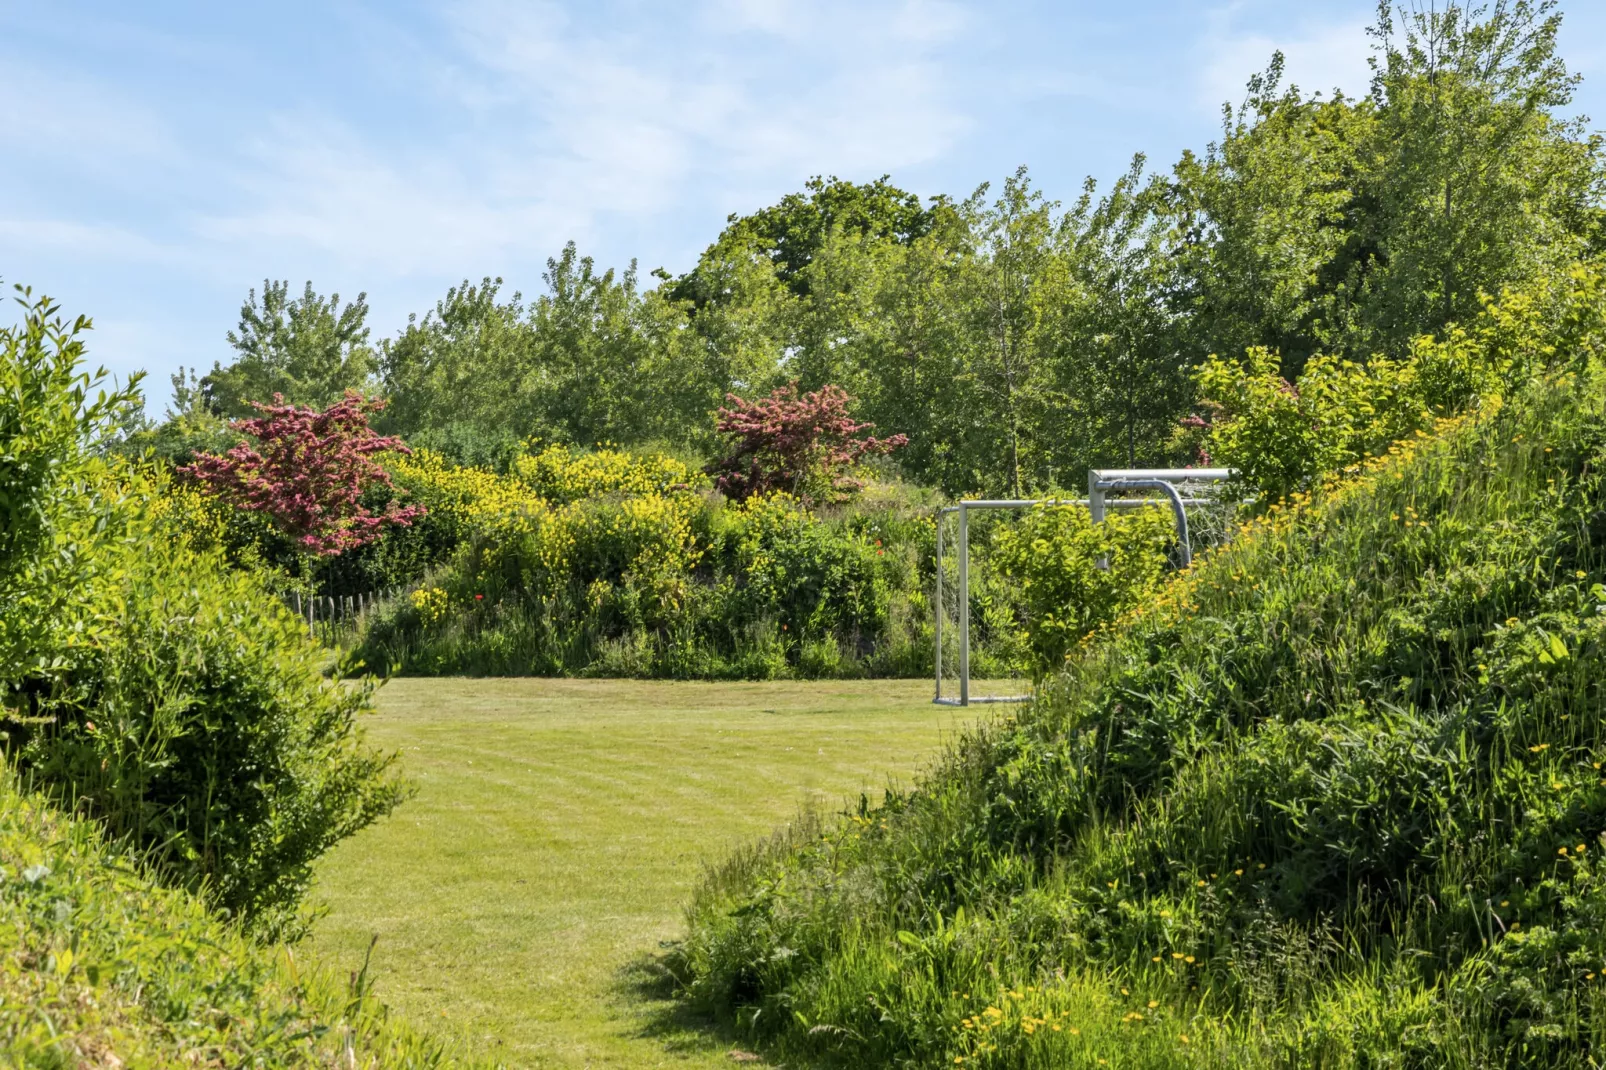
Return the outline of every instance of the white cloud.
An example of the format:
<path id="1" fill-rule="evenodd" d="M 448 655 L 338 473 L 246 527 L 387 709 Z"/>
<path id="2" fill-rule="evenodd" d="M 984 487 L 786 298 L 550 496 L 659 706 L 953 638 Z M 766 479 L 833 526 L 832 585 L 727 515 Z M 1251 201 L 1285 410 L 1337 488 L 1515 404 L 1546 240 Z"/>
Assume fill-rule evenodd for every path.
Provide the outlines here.
<path id="1" fill-rule="evenodd" d="M 531 250 L 553 251 L 567 238 L 585 241 L 605 218 L 636 218 L 649 227 L 669 209 L 698 203 L 730 210 L 737 192 L 759 187 L 790 190 L 811 173 L 876 174 L 936 158 L 956 141 L 968 122 L 952 99 L 940 52 L 963 29 L 963 14 L 950 4 L 916 0 L 877 5 L 805 5 L 759 0 L 716 0 L 690 16 L 666 9 L 645 27 L 630 20 L 579 22 L 556 6 L 468 0 L 443 11 L 444 40 L 413 42 L 409 54 L 449 133 L 379 145 L 331 116 L 282 116 L 248 147 L 248 163 L 234 176 L 248 196 L 242 209 L 201 220 L 200 233 L 219 242 L 310 247 L 343 263 L 422 273 L 450 263 L 470 272 Z M 754 45 L 753 32 L 777 39 Z"/>

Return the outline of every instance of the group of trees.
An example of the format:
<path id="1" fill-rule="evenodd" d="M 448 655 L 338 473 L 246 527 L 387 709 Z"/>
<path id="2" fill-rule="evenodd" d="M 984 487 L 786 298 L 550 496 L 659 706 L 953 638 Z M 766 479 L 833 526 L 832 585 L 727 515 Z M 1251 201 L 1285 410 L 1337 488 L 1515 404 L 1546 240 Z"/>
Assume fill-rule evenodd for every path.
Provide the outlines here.
<path id="1" fill-rule="evenodd" d="M 888 183 L 817 179 L 775 205 L 731 221 L 690 271 L 644 286 L 635 269 L 602 272 L 571 244 L 548 263 L 545 292 L 529 302 L 494 278 L 460 285 L 394 338 L 370 344 L 363 296 L 349 304 L 271 282 L 247 301 L 231 341 L 239 357 L 200 378 L 183 377 L 164 442 L 177 454 L 275 392 L 300 405 L 327 405 L 353 387 L 388 399 L 380 429 L 468 462 L 494 464 L 524 437 L 576 444 L 662 445 L 713 454 L 716 411 L 730 394 L 756 399 L 792 381 L 805 392 L 836 384 L 857 398 L 855 414 L 885 435 L 909 436 L 896 461 L 907 477 L 947 491 L 1019 492 L 1078 483 L 1087 467 L 1189 461 L 1194 439 L 1178 428 L 1199 406 L 1195 372 L 1214 353 L 1234 360 L 1261 346 L 1293 381 L 1313 354 L 1360 362 L 1400 354 L 1413 337 L 1473 318 L 1483 297 L 1598 253 L 1602 238 L 1602 142 L 1579 121 L 1560 118 L 1576 83 L 1554 51 L 1560 17 L 1552 0 L 1501 0 L 1491 8 L 1456 6 L 1399 12 L 1382 3 L 1374 29 L 1373 85 L 1363 98 L 1308 93 L 1284 82 L 1281 56 L 1251 81 L 1242 104 L 1224 108 L 1222 139 L 1163 173 L 1150 173 L 1142 156 L 1102 194 L 1091 181 L 1068 209 L 1034 188 L 1025 169 L 964 199 L 920 199 Z"/>

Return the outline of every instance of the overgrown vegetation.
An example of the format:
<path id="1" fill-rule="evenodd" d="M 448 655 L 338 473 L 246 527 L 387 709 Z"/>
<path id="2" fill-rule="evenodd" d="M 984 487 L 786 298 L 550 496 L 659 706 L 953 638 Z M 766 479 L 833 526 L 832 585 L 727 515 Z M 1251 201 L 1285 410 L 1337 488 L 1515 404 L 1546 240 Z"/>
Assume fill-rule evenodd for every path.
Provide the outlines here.
<path id="1" fill-rule="evenodd" d="M 711 490 L 707 477 L 672 458 L 610 451 L 583 453 L 552 446 L 517 460 L 509 475 L 451 467 L 430 453 L 397 464 L 398 479 L 439 523 L 457 524 L 465 541 L 451 565 L 434 573 L 406 604 L 394 607 L 369 627 L 357 656 L 410 673 L 565 674 L 763 679 L 792 676 L 922 675 L 931 658 L 932 627 L 925 589 L 935 540 L 927 496 L 904 486 L 880 485 L 856 501 L 812 509 L 783 491 L 733 504 Z M 977 585 L 978 604 L 1000 604 L 980 629 L 979 672 L 1005 674 L 1020 668 L 1021 622 L 1000 576 Z M 977 540 L 983 561 L 987 539 L 984 532 Z"/>
<path id="2" fill-rule="evenodd" d="M 1572 333 L 1523 336 L 1530 381 L 1354 466 L 1338 487 L 1295 495 L 1076 651 L 1031 708 L 967 737 L 926 782 L 819 835 L 781 839 L 726 866 L 697 898 L 680 960 L 688 993 L 786 1055 L 843 1065 L 1122 1066 L 1594 1066 L 1605 1042 L 1602 854 L 1606 854 L 1606 672 L 1605 373 L 1595 356 L 1606 333 L 1606 303 L 1584 285 L 1535 320 Z M 1498 367 L 1499 344 L 1472 346 Z"/>
<path id="3" fill-rule="evenodd" d="M 324 677 L 325 656 L 254 574 L 234 568 L 206 542 L 205 510 L 192 495 L 174 494 L 164 474 L 98 458 L 93 448 L 128 397 L 93 393 L 93 380 L 81 367 L 88 320 L 64 321 L 51 303 L 23 292 L 21 325 L 0 331 L 0 365 L 10 388 L 0 393 L 0 498 L 13 517 L 0 566 L 0 737 L 11 760 L 63 805 L 100 818 L 112 835 L 153 854 L 165 876 L 240 918 L 263 938 L 296 933 L 314 859 L 334 843 L 391 810 L 403 793 L 384 756 L 366 748 L 354 721 L 369 706 L 367 690 Z"/>
<path id="4" fill-rule="evenodd" d="M 189 894 L 160 887 L 135 857 L 112 850 L 94 823 L 68 817 L 48 799 L 19 790 L 11 770 L 0 771 L 0 1061 L 26 1068 L 211 1065 L 289 1068 L 344 1066 L 392 1067 L 413 1070 L 471 1065 L 441 1044 L 392 1021 L 370 993 L 366 968 L 343 983 L 284 948 L 268 948 L 246 938 Z"/>

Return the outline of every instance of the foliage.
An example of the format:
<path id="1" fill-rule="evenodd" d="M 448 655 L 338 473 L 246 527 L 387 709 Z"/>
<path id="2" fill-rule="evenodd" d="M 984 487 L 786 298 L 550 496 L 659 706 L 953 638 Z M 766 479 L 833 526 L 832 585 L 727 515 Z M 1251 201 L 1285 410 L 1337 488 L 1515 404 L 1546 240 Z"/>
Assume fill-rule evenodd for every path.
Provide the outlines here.
<path id="1" fill-rule="evenodd" d="M 335 842 L 390 810 L 402 792 L 386 771 L 390 759 L 366 750 L 353 719 L 368 706 L 367 691 L 323 678 L 322 660 L 299 623 L 249 574 L 230 568 L 209 542 L 218 531 L 193 495 L 173 494 L 165 478 L 95 457 L 95 440 L 116 397 L 90 398 L 93 380 L 79 374 L 85 321 L 64 324 L 48 301 L 27 303 L 25 325 L 8 336 L 3 368 L 18 401 L 0 428 L 0 455 L 14 460 L 3 470 L 10 505 L 19 520 L 0 574 L 0 718 L 7 752 L 45 792 L 102 820 L 112 833 L 156 857 L 166 875 L 241 917 L 263 936 L 295 930 L 313 859 Z"/>
<path id="2" fill-rule="evenodd" d="M 1601 1009 L 1602 840 L 1606 627 L 1606 535 L 1599 506 L 1606 448 L 1606 372 L 1562 348 L 1531 383 L 1365 461 L 1345 483 L 1273 508 L 1232 541 L 1079 646 L 1033 707 L 960 739 L 932 777 L 815 835 L 803 834 L 734 859 L 698 896 L 679 968 L 691 995 L 773 1046 L 776 1057 L 852 1065 L 1064 1066 L 1119 1059 L 1126 1065 L 1426 1065 L 1584 1067 L 1597 1062 L 1606 1031 Z"/>
<path id="3" fill-rule="evenodd" d="M 510 475 L 543 500 L 561 504 L 604 495 L 668 494 L 705 488 L 708 482 L 690 466 L 675 457 L 656 453 L 630 452 L 605 448 L 589 451 L 582 451 L 559 445 L 549 445 L 520 456 L 510 466 Z"/>
<path id="4" fill-rule="evenodd" d="M 717 250 L 738 248 L 756 253 L 773 266 L 775 278 L 798 296 L 809 295 L 811 278 L 806 270 L 831 236 L 844 234 L 908 244 L 932 233 L 947 205 L 945 198 L 934 198 L 932 208 L 922 208 L 919 197 L 892 185 L 885 174 L 871 183 L 857 184 L 832 176 L 828 180 L 817 175 L 806 181 L 804 192 L 785 195 L 780 202 L 744 217 L 730 216 L 727 227 L 696 269 L 671 282 L 670 296 L 679 301 L 690 301 L 700 310 L 710 304 L 727 304 L 734 294 L 718 284 L 718 274 L 705 269 L 721 257 Z"/>
<path id="5" fill-rule="evenodd" d="M 994 560 L 1004 575 L 1019 585 L 1037 673 L 1054 672 L 1080 640 L 1134 606 L 1160 584 L 1167 566 L 1166 552 L 1176 540 L 1175 520 L 1169 508 L 1150 507 L 1115 513 L 1096 525 L 1085 506 L 1045 504 L 1034 507 L 1020 524 L 1000 531 L 993 542 Z"/>
<path id="6" fill-rule="evenodd" d="M 400 461 L 396 469 L 431 505 L 433 518 L 460 524 L 464 542 L 449 566 L 434 573 L 413 604 L 381 615 L 362 641 L 361 657 L 416 673 L 466 672 L 505 674 L 599 673 L 706 678 L 790 675 L 909 674 L 930 663 L 931 626 L 922 586 L 928 573 L 932 531 L 926 504 L 909 501 L 907 490 L 876 485 L 859 505 L 820 516 L 789 495 L 756 496 L 738 506 L 710 493 L 701 476 L 673 458 L 605 451 L 588 454 L 550 446 L 517 462 L 508 476 L 450 467 L 426 452 Z M 1007 673 L 1013 662 L 991 660 L 985 631 L 976 658 L 979 667 Z M 979 597 L 996 593 L 989 580 L 980 579 Z M 986 561 L 985 539 L 978 541 L 979 561 Z M 1007 598 L 994 615 L 1008 618 Z"/>
<path id="7" fill-rule="evenodd" d="M 655 290 L 641 291 L 633 265 L 622 274 L 600 270 L 571 243 L 546 265 L 547 291 L 527 306 L 519 293 L 503 301 L 498 279 L 453 287 L 433 311 L 381 346 L 384 390 L 393 403 L 383 421 L 384 428 L 436 449 L 454 442 L 505 457 L 507 444 L 529 438 L 585 447 L 607 442 L 699 444 L 709 439 L 710 413 L 737 379 L 752 381 L 748 355 L 734 356 L 696 330 L 688 330 L 685 311 Z M 454 447 L 454 459 L 484 462 Z M 776 354 L 765 356 L 772 370 Z"/>
<path id="8" fill-rule="evenodd" d="M 167 876 L 245 920 L 264 937 L 295 933 L 301 921 L 296 912 L 310 884 L 312 862 L 334 844 L 388 812 L 404 794 L 388 769 L 391 759 L 366 749 L 355 721 L 370 705 L 368 688 L 325 679 L 302 624 L 249 574 L 229 567 L 218 552 L 193 543 L 189 516 L 163 481 L 125 470 L 115 474 L 116 511 L 89 516 L 57 533 L 57 546 L 75 545 L 99 558 L 99 576 L 62 609 L 60 646 L 35 651 L 37 660 L 9 689 L 6 735 L 15 760 L 44 788 L 99 818 L 112 833 L 151 851 Z"/>
<path id="9" fill-rule="evenodd" d="M 908 443 L 907 435 L 897 434 L 881 441 L 872 436 L 854 438 L 875 425 L 856 421 L 847 414 L 852 400 L 845 390 L 832 384 L 800 397 L 795 382 L 758 401 L 749 403 L 734 395 L 727 397 L 730 407 L 719 409 L 717 430 L 731 441 L 728 455 L 710 465 L 709 472 L 717 473 L 716 486 L 734 500 L 783 491 L 809 503 L 842 501 L 864 485 L 850 473 L 866 457 L 886 454 Z"/>
<path id="10" fill-rule="evenodd" d="M 8 769 L 0 782 L 0 1060 L 18 1067 L 220 1065 L 311 1069 L 339 1065 L 422 1068 L 469 1065 L 447 1047 L 394 1021 L 370 993 L 366 969 L 346 983 L 299 963 L 288 949 L 261 947 L 218 918 L 190 894 L 159 888 L 139 860 L 110 847 L 94 823 L 66 816 L 37 795 L 23 793 Z"/>
<path id="11" fill-rule="evenodd" d="M 309 280 L 301 298 L 290 298 L 287 281 L 264 280 L 260 300 L 254 288 L 241 307 L 238 329 L 228 332 L 228 342 L 239 355 L 228 367 L 218 364 L 198 383 L 206 409 L 226 418 L 248 416 L 256 403 L 280 394 L 294 405 L 321 409 L 337 404 L 349 390 L 366 391 L 375 368 L 375 357 L 368 343 L 366 294 L 342 307 L 338 293 L 325 298 L 315 292 Z"/>
<path id="12" fill-rule="evenodd" d="M 54 302 L 19 286 L 17 301 L 23 312 L 22 323 L 0 329 L 0 682 L 11 680 L 36 662 L 38 651 L 65 640 L 55 631 L 66 592 L 86 581 L 98 566 L 69 543 L 53 555 L 59 529 L 93 512 L 94 505 L 85 485 L 93 466 L 88 443 L 111 427 L 120 408 L 133 402 L 134 391 L 90 393 L 104 372 L 91 376 L 80 370 L 86 346 L 82 336 L 92 325 L 87 317 L 65 320 Z"/>
<path id="13" fill-rule="evenodd" d="M 381 513 L 370 513 L 361 502 L 365 491 L 376 484 L 390 486 L 391 475 L 371 457 L 376 454 L 408 451 L 399 439 L 376 435 L 368 426 L 368 415 L 382 409 L 385 403 L 351 393 L 323 412 L 284 404 L 277 394 L 273 405 L 252 403 L 262 416 L 237 422 L 235 428 L 257 440 L 262 451 L 243 443 L 221 455 L 201 454 L 192 465 L 181 468 L 239 510 L 264 514 L 302 552 L 329 557 L 376 539 L 385 525 L 406 526 L 425 511 L 422 506 L 392 504 Z"/>
<path id="14" fill-rule="evenodd" d="M 1323 474 L 1338 471 L 1429 425 L 1431 420 L 1506 396 L 1563 353 L 1581 367 L 1606 346 L 1606 280 L 1599 266 L 1580 264 L 1521 291 L 1505 291 L 1497 301 L 1486 300 L 1477 318 L 1466 328 L 1452 325 L 1441 338 L 1418 337 L 1399 361 L 1378 355 L 1365 365 L 1317 354 L 1309 359 L 1295 384 L 1281 378 L 1277 356 L 1262 348 L 1251 349 L 1242 362 L 1211 358 L 1198 371 L 1200 392 L 1217 410 L 1205 444 L 1211 458 L 1239 471 L 1245 487 L 1273 502 L 1310 488 Z"/>

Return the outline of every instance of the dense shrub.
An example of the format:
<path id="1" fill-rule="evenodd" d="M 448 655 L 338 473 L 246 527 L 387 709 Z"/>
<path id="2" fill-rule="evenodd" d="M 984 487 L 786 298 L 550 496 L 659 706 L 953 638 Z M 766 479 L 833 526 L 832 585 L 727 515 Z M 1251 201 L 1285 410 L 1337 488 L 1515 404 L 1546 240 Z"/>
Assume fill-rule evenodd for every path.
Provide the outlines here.
<path id="1" fill-rule="evenodd" d="M 49 327 L 43 305 L 32 307 L 24 331 L 1 337 L 0 366 L 37 399 L 0 423 L 0 455 L 50 454 L 41 463 L 0 470 L 0 497 L 38 518 L 13 545 L 10 566 L 1 574 L 4 742 L 18 764 L 56 799 L 102 819 L 112 832 L 153 853 L 168 876 L 241 916 L 264 937 L 294 931 L 313 858 L 393 806 L 401 791 L 386 771 L 390 760 L 364 748 L 354 718 L 369 705 L 367 691 L 324 678 L 322 656 L 297 620 L 251 574 L 234 569 L 204 542 L 218 533 L 192 495 L 174 494 L 164 478 L 90 456 L 99 409 L 87 400 L 88 383 L 76 370 L 82 349 L 74 329 Z"/>
<path id="2" fill-rule="evenodd" d="M 1251 349 L 1241 361 L 1212 357 L 1197 370 L 1198 386 L 1218 412 L 1204 447 L 1215 462 L 1237 469 L 1246 488 L 1272 502 L 1309 488 L 1325 474 L 1344 468 L 1431 424 L 1435 419 L 1465 410 L 1483 398 L 1505 395 L 1562 352 L 1587 361 L 1598 344 L 1606 311 L 1606 278 L 1599 265 L 1580 264 L 1523 290 L 1503 292 L 1498 300 L 1485 299 L 1481 312 L 1469 327 L 1451 325 L 1442 337 L 1417 337 L 1400 360 L 1377 354 L 1365 364 L 1316 355 L 1293 384 L 1280 377 L 1278 355 L 1263 348 Z"/>
<path id="3" fill-rule="evenodd" d="M 1278 508 L 1079 649 L 1030 710 L 976 730 L 918 788 L 821 831 L 803 830 L 735 860 L 700 893 L 680 960 L 689 992 L 786 1056 L 843 1065 L 1123 1066 L 1596 1066 L 1605 1047 L 1606 778 L 1606 378 L 1597 365 L 1581 376 L 1568 372 L 1385 451 L 1344 485 Z M 1600 333 L 1569 355 L 1587 358 Z"/>
<path id="4" fill-rule="evenodd" d="M 1151 507 L 1116 513 L 1096 525 L 1083 505 L 1041 505 L 1033 508 L 1021 524 L 1000 531 L 994 542 L 994 555 L 1000 571 L 1019 585 L 1035 667 L 1039 673 L 1059 668 L 1069 650 L 1096 628 L 1107 624 L 1157 587 L 1167 568 L 1166 550 L 1177 540 L 1174 517 L 1169 508 Z"/>
<path id="5" fill-rule="evenodd" d="M 717 429 L 730 446 L 726 455 L 708 466 L 720 490 L 734 500 L 785 492 L 809 504 L 843 501 L 864 487 L 853 473 L 865 458 L 888 454 L 908 443 L 907 435 L 897 434 L 881 441 L 872 436 L 854 437 L 875 425 L 854 420 L 847 412 L 852 399 L 841 387 L 829 385 L 801 397 L 795 382 L 755 402 L 728 395 L 729 407 L 718 410 Z"/>
<path id="6" fill-rule="evenodd" d="M 874 484 L 851 503 L 812 508 L 788 493 L 771 493 L 729 503 L 683 462 L 657 455 L 547 447 L 510 463 L 508 475 L 451 466 L 428 451 L 394 461 L 397 482 L 430 511 L 422 524 L 452 525 L 463 543 L 450 565 L 432 575 L 413 599 L 382 614 L 364 637 L 359 653 L 366 661 L 418 673 L 561 674 L 705 677 L 923 675 L 931 670 L 933 634 L 928 590 L 934 578 L 934 500 L 899 484 Z M 1034 641 L 1041 658 L 1117 612 L 1157 580 L 1171 536 L 1169 513 L 1121 519 L 1094 531 L 1084 511 L 1075 519 L 1053 512 L 1027 520 L 1019 537 L 1010 516 L 977 516 L 972 525 L 972 671 L 977 678 L 1029 672 Z M 1107 571 L 1092 568 L 1101 553 L 1115 565 Z"/>

